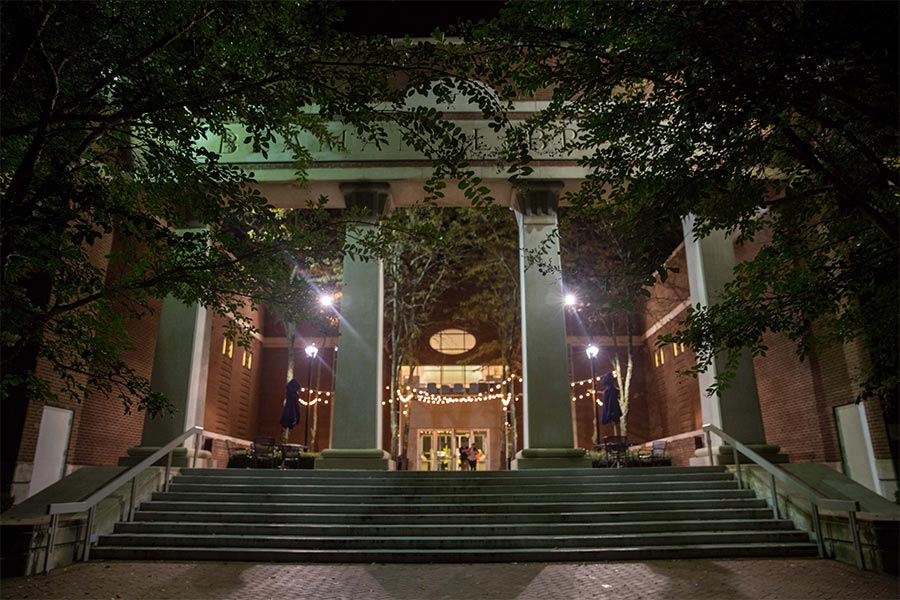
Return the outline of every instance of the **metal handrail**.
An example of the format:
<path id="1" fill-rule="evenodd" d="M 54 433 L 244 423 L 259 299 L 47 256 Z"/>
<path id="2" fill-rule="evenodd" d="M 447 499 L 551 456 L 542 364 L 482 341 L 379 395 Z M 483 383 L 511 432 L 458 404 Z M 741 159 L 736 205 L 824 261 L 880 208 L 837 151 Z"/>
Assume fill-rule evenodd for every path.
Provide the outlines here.
<path id="1" fill-rule="evenodd" d="M 48 506 L 48 513 L 51 517 L 44 566 L 45 573 L 51 569 L 51 559 L 60 515 L 78 513 L 88 511 L 88 518 L 86 528 L 84 549 L 82 560 L 86 562 L 89 558 L 91 534 L 97 504 L 106 498 L 126 483 L 131 481 L 131 489 L 128 516 L 128 521 L 132 521 L 135 507 L 137 477 L 147 468 L 151 466 L 164 456 L 168 456 L 164 478 L 164 489 L 168 491 L 173 451 L 189 437 L 196 436 L 192 464 L 196 469 L 203 431 L 203 427 L 195 426 L 181 434 L 151 455 L 136 464 L 95 492 L 86 499 L 78 502 L 53 503 Z"/>
<path id="2" fill-rule="evenodd" d="M 774 518 L 779 519 L 779 515 L 776 485 L 776 478 L 784 482 L 788 482 L 798 487 L 811 503 L 813 525 L 819 556 L 825 558 L 825 553 L 819 511 L 820 507 L 827 510 L 844 511 L 848 513 L 849 520 L 858 569 L 864 569 L 864 557 L 862 551 L 857 523 L 856 514 L 859 510 L 859 502 L 849 500 L 828 498 L 802 480 L 766 459 L 713 424 L 705 424 L 702 428 L 705 434 L 710 465 L 714 464 L 710 432 L 714 433 L 732 446 L 734 460 L 739 487 L 743 488 L 741 465 L 739 456 L 741 453 L 768 472 L 772 506 Z"/>

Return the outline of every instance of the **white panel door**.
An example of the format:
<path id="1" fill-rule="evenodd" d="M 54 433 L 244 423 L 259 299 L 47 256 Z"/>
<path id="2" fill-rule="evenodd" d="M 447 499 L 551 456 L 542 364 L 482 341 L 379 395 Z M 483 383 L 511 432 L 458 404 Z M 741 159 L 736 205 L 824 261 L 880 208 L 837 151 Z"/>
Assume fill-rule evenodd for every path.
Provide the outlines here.
<path id="1" fill-rule="evenodd" d="M 853 404 L 834 407 L 835 414 L 842 452 L 842 460 L 845 474 L 853 480 L 877 493 L 881 494 L 880 483 L 877 474 L 874 455 L 865 412 L 863 404 Z"/>
<path id="2" fill-rule="evenodd" d="M 73 411 L 45 405 L 42 416 L 29 492 L 29 496 L 33 495 L 59 480 L 65 475 L 66 459 L 73 417 Z"/>

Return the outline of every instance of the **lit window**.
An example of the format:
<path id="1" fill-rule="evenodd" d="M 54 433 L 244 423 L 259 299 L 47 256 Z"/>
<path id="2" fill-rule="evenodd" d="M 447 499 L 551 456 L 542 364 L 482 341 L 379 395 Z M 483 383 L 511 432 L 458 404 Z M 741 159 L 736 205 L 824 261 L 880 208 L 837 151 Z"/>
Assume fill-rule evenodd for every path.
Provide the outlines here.
<path id="1" fill-rule="evenodd" d="M 660 365 L 664 365 L 665 361 L 664 351 L 664 347 L 663 347 L 659 349 Z"/>
<path id="2" fill-rule="evenodd" d="M 229 340 L 228 338 L 223 338 L 222 354 L 228 356 L 228 358 L 232 358 L 233 354 L 234 342 Z"/>
<path id="3" fill-rule="evenodd" d="M 451 355 L 456 355 L 466 353 L 475 347 L 476 341 L 473 335 L 461 329 L 445 329 L 433 335 L 430 339 L 430 347 L 441 353 Z"/>
<path id="4" fill-rule="evenodd" d="M 655 367 L 659 367 L 659 356 L 658 351 L 654 351 L 654 359 Z"/>

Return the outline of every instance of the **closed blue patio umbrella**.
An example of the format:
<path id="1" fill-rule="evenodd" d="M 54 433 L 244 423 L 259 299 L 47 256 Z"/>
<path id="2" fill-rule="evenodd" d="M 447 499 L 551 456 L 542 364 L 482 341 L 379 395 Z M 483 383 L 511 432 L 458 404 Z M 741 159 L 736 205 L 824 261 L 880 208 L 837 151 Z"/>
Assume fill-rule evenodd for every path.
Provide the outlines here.
<path id="1" fill-rule="evenodd" d="M 300 387 L 296 379 L 293 379 L 286 384 L 286 397 L 280 420 L 280 424 L 283 429 L 283 438 L 286 443 L 289 430 L 298 425 L 300 421 L 299 392 Z"/>
<path id="2" fill-rule="evenodd" d="M 617 384 L 615 376 L 611 371 L 601 378 L 600 383 L 606 387 L 603 393 L 602 423 L 607 424 L 612 423 L 614 426 L 615 435 L 619 436 L 619 424 L 623 414 L 619 400 L 620 393 L 616 386 Z"/>

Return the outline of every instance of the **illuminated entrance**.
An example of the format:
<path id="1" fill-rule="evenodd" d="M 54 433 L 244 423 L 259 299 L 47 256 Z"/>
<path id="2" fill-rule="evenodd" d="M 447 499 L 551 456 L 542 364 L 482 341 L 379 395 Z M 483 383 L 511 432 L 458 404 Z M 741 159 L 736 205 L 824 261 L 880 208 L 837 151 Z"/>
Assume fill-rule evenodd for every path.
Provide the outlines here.
<path id="1" fill-rule="evenodd" d="M 468 470 L 470 465 L 461 463 L 459 448 L 472 445 L 481 450 L 482 454 L 477 466 L 478 471 L 488 471 L 488 459 L 490 451 L 488 430 L 474 429 L 428 429 L 418 430 L 416 454 L 416 470 L 423 471 L 453 471 Z"/>

